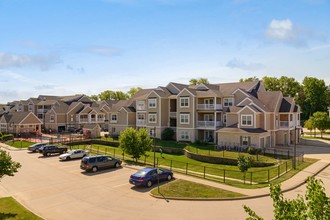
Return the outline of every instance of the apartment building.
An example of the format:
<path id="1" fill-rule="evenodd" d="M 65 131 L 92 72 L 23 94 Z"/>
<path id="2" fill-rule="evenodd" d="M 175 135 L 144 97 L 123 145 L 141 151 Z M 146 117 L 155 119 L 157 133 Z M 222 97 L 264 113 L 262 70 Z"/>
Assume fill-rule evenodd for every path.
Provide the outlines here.
<path id="1" fill-rule="evenodd" d="M 190 142 L 200 141 L 214 143 L 220 146 L 233 146 L 274 147 L 278 145 L 285 146 L 299 142 L 300 128 L 300 108 L 296 104 L 293 98 L 283 96 L 281 92 L 266 91 L 262 81 L 255 81 L 251 82 L 243 82 L 212 84 L 188 85 L 171 82 L 165 87 L 160 86 L 153 89 L 144 89 L 137 92 L 130 100 L 102 101 L 98 102 L 92 101 L 85 95 L 67 96 L 41 96 L 23 101 L 13 102 L 9 106 L 3 107 L 2 111 L 21 112 L 33 112 L 42 122 L 42 127 L 55 132 L 68 130 L 74 128 L 94 127 L 96 123 L 102 130 L 107 130 L 112 134 L 119 134 L 128 127 L 138 128 L 147 128 L 152 136 L 160 139 L 162 132 L 167 128 L 172 128 L 175 132 L 174 140 Z"/>

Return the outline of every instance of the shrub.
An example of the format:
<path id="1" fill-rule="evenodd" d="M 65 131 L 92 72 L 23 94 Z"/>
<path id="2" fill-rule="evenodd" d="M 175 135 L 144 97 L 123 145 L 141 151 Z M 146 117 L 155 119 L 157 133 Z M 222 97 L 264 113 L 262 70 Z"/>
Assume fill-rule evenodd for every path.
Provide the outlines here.
<path id="1" fill-rule="evenodd" d="M 0 136 L 0 141 L 6 141 L 11 140 L 15 137 L 14 136 L 13 134 L 7 134 L 9 135 L 4 135 Z"/>
<path id="2" fill-rule="evenodd" d="M 248 146 L 247 153 L 252 155 L 256 153 L 255 149 L 251 147 L 249 147 Z"/>
<path id="3" fill-rule="evenodd" d="M 171 128 L 166 128 L 162 131 L 161 136 L 162 140 L 172 140 L 175 133 L 173 129 Z"/>

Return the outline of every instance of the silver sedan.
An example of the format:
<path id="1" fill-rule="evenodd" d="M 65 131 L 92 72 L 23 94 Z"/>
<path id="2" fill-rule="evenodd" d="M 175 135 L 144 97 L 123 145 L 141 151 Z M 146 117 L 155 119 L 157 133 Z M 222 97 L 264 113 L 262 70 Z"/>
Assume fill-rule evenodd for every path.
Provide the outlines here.
<path id="1" fill-rule="evenodd" d="M 59 158 L 61 160 L 68 160 L 82 158 L 89 155 L 89 152 L 84 150 L 78 149 L 74 150 L 71 150 L 66 153 L 60 155 Z"/>

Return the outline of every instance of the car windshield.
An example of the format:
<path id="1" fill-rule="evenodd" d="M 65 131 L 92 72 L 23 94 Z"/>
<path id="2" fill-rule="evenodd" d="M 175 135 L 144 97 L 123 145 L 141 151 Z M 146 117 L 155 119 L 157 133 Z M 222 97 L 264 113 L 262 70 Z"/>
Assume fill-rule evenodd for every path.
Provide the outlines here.
<path id="1" fill-rule="evenodd" d="M 143 177 L 144 176 L 146 175 L 146 171 L 142 170 L 139 170 L 139 171 L 134 174 L 134 175 Z"/>

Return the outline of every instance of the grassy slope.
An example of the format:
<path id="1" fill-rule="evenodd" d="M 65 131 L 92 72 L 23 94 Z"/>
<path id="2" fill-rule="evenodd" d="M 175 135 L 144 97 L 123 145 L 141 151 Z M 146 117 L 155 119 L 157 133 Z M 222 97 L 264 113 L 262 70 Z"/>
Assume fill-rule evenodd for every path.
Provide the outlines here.
<path id="1" fill-rule="evenodd" d="M 14 219 L 25 220 L 41 220 L 43 219 L 39 217 L 33 214 L 33 213 L 26 209 L 21 205 L 14 199 L 11 197 L 3 197 L 5 198 L 0 198 L 0 219 L 11 219 L 16 220 Z"/>

